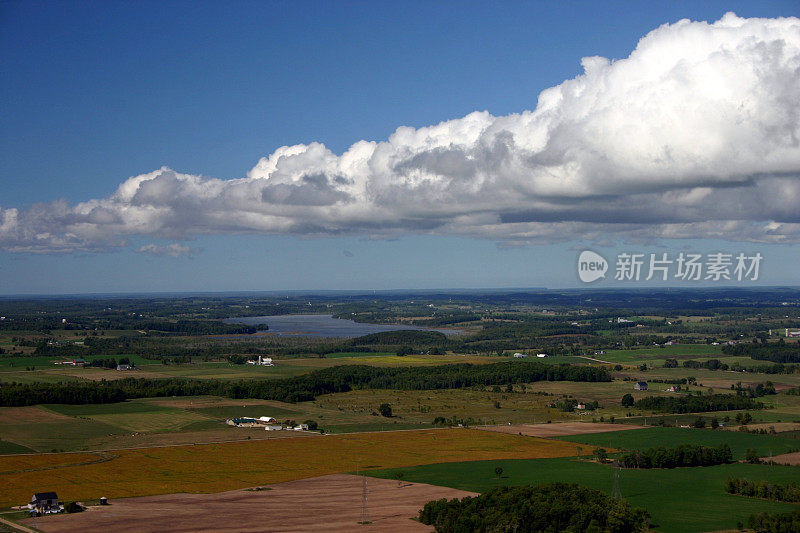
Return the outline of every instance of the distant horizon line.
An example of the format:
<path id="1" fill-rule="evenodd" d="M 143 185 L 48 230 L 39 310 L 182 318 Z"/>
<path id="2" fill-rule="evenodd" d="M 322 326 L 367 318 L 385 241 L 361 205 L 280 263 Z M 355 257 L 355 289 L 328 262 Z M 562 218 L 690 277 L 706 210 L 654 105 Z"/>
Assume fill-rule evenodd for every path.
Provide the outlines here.
<path id="1" fill-rule="evenodd" d="M 55 293 L 32 293 L 0 294 L 0 300 L 27 299 L 45 299 L 49 298 L 64 299 L 93 298 L 112 299 L 131 298 L 209 296 L 226 297 L 263 295 L 280 296 L 305 295 L 309 296 L 320 295 L 419 294 L 467 294 L 471 293 L 496 294 L 504 294 L 516 292 L 555 292 L 559 291 L 576 292 L 615 292 L 638 291 L 681 291 L 704 290 L 737 290 L 742 291 L 765 290 L 800 290 L 800 285 L 769 285 L 747 286 L 714 284 L 693 286 L 679 285 L 660 286 L 656 285 L 646 286 L 612 287 L 592 286 L 562 287 L 494 287 L 479 288 L 375 289 L 292 289 L 258 290 L 202 291 L 139 291 Z"/>

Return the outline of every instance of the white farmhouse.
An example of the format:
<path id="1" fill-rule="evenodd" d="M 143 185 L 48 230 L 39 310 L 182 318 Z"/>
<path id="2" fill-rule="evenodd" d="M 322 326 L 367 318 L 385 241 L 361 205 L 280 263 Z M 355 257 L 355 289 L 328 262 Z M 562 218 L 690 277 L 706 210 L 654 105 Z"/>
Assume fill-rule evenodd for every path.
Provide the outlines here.
<path id="1" fill-rule="evenodd" d="M 258 356 L 257 360 L 247 360 L 247 364 L 263 366 L 274 366 L 273 358 Z"/>

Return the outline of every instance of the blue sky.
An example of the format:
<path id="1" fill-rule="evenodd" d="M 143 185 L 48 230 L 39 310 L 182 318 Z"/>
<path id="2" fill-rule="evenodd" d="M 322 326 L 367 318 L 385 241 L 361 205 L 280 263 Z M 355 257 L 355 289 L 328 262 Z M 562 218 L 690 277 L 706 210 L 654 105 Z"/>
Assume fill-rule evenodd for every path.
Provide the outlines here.
<path id="1" fill-rule="evenodd" d="M 0 5 L 0 133 L 0 209 L 29 210 L 33 204 L 64 200 L 68 206 L 111 196 L 125 179 L 168 167 L 178 173 L 226 180 L 245 177 L 257 162 L 282 146 L 318 142 L 338 156 L 359 140 L 385 141 L 400 125 L 421 128 L 486 110 L 495 118 L 536 108 L 538 93 L 584 73 L 581 57 L 627 58 L 647 32 L 684 18 L 713 22 L 732 10 L 742 18 L 798 16 L 797 2 L 428 2 L 5 2 Z M 197 219 L 174 232 L 161 225 L 157 231 L 124 233 L 124 245 L 108 243 L 120 235 L 103 234 L 103 244 L 85 245 L 86 235 L 75 249 L 22 250 L 18 236 L 0 252 L 0 294 L 156 291 L 578 286 L 574 263 L 582 246 L 612 255 L 622 250 L 761 251 L 765 258 L 761 284 L 797 284 L 794 266 L 800 255 L 793 237 L 779 243 L 715 232 L 709 240 L 696 231 L 675 240 L 660 232 L 649 242 L 624 243 L 625 235 L 588 235 L 584 229 L 532 240 L 500 231 L 445 230 L 401 224 L 389 233 L 356 230 L 333 219 L 305 221 L 292 214 L 292 230 L 253 230 L 250 226 L 194 232 Z M 757 213 L 752 220 L 791 222 L 793 214 Z M 312 224 L 332 228 L 328 234 L 298 229 Z M 178 258 L 166 253 L 169 244 L 180 245 Z M 516 202 L 503 215 L 524 212 Z M 149 244 L 160 254 L 137 253 Z"/>

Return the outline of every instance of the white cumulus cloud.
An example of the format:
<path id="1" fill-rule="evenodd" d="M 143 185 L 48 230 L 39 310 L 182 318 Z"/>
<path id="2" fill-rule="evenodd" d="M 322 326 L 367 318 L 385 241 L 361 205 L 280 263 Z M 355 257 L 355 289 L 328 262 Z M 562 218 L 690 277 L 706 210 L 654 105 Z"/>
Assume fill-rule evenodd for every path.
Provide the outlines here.
<path id="1" fill-rule="evenodd" d="M 41 203 L 26 209 L 0 208 L 0 247 L 22 253 L 97 250 L 126 245 L 128 237 L 138 235 L 175 239 L 201 234 L 240 232 L 310 235 L 360 234 L 379 238 L 414 233 L 471 236 L 515 244 L 575 239 L 721 238 L 741 241 L 800 242 L 800 18 L 744 19 L 730 13 L 713 23 L 684 20 L 661 26 L 642 38 L 628 58 L 613 61 L 600 57 L 583 58 L 584 74 L 542 91 L 533 110 L 497 117 L 482 111 L 424 128 L 399 127 L 385 142 L 359 141 L 339 156 L 320 143 L 282 147 L 259 161 L 243 178 L 224 180 L 184 174 L 165 168 L 125 180 L 113 195 L 72 205 L 62 202 Z"/>

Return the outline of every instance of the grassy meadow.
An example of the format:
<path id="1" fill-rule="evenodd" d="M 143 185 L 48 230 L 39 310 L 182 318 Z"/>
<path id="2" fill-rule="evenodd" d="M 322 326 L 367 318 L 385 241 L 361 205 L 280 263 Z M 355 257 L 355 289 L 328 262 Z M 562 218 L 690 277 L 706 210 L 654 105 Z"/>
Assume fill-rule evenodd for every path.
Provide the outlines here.
<path id="1" fill-rule="evenodd" d="M 730 477 L 740 477 L 784 483 L 798 480 L 798 467 L 755 465 L 737 463 L 711 467 L 641 470 L 619 469 L 618 485 L 621 496 L 633 506 L 647 508 L 658 531 L 680 533 L 688 532 L 734 530 L 739 522 L 746 523 L 750 514 L 765 512 L 786 512 L 797 509 L 797 505 L 767 501 L 730 495 L 725 492 L 725 482 Z M 398 468 L 367 472 L 371 476 L 392 479 L 401 474 L 403 480 L 451 487 L 471 491 L 481 492 L 495 486 L 537 484 L 556 482 L 572 482 L 613 494 L 614 480 L 614 467 L 585 460 L 557 458 L 532 460 L 496 460 L 424 465 L 412 468 Z M 498 478 L 495 473 L 496 466 L 503 469 L 502 477 Z"/>
<path id="2" fill-rule="evenodd" d="M 726 443 L 730 446 L 735 459 L 742 460 L 748 448 L 753 448 L 762 456 L 776 455 L 800 450 L 800 440 L 776 435 L 763 435 L 732 431 L 671 427 L 655 427 L 629 431 L 622 431 L 558 437 L 555 439 L 585 444 L 587 453 L 594 447 L 616 448 L 622 450 L 644 450 L 654 447 L 672 447 L 682 444 L 713 446 Z"/>

